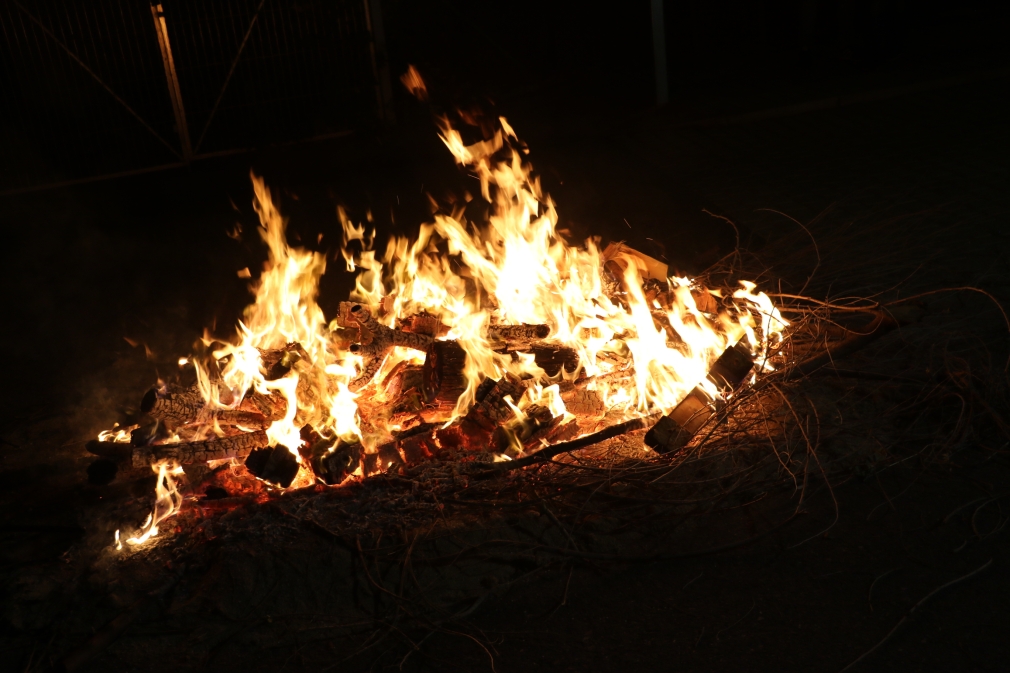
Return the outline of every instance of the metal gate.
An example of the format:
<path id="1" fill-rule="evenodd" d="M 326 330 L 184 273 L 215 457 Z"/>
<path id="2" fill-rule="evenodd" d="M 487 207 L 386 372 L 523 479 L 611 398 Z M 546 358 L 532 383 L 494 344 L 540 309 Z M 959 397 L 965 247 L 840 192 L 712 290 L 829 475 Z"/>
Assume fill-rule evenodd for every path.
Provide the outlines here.
<path id="1" fill-rule="evenodd" d="M 389 117 L 389 87 L 384 56 L 378 0 L 161 0 L 0 0 L 0 30 L 4 40 L 0 71 L 0 194 L 168 167 L 211 156 L 267 145 L 337 135 Z"/>

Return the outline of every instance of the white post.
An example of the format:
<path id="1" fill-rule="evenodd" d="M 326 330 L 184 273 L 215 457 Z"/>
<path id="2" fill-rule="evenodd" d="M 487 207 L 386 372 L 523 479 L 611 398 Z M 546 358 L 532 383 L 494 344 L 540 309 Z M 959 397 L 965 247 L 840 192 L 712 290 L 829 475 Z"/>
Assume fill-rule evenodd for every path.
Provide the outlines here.
<path id="1" fill-rule="evenodd" d="M 664 0 L 651 0 L 652 31 L 653 37 L 656 102 L 659 107 L 665 105 L 668 101 L 667 60 L 666 56 L 665 41 Z"/>

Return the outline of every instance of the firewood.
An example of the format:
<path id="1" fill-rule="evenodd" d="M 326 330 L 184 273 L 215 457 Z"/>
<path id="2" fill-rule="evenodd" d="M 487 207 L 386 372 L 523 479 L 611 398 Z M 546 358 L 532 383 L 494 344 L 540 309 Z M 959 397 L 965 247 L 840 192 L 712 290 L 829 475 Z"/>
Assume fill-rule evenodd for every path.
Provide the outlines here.
<path id="1" fill-rule="evenodd" d="M 522 468 L 537 463 L 548 462 L 558 455 L 575 451 L 624 434 L 648 427 L 653 423 L 658 415 L 651 415 L 644 417 L 633 419 L 612 425 L 597 432 L 546 447 L 530 455 L 514 460 L 495 463 L 481 475 L 474 476 L 491 476 L 503 472 Z"/>
<path id="2" fill-rule="evenodd" d="M 253 449 L 246 458 L 245 465 L 249 472 L 264 481 L 286 488 L 292 483 L 299 470 L 299 464 L 297 458 L 286 446 L 279 444 L 273 447 L 265 446 Z"/>
<path id="3" fill-rule="evenodd" d="M 185 423 L 194 420 L 204 407 L 204 401 L 198 389 L 194 387 L 181 391 L 159 395 L 158 389 L 152 388 L 143 397 L 140 407 L 141 411 L 156 419 L 170 421 L 176 423 Z"/>
<path id="4" fill-rule="evenodd" d="M 324 445 L 319 448 L 322 450 L 314 450 L 311 465 L 315 474 L 320 480 L 329 485 L 340 484 L 359 467 L 364 452 L 360 443 L 349 444 L 338 441 L 335 445 L 329 446 Z"/>
<path id="5" fill-rule="evenodd" d="M 206 412 L 209 418 L 215 420 L 221 425 L 235 425 L 244 427 L 251 430 L 266 429 L 272 422 L 259 413 L 247 411 L 239 409 L 230 409 L 226 410 L 219 410 Z"/>
<path id="6" fill-rule="evenodd" d="M 248 393 L 239 406 L 239 409 L 260 414 L 268 421 L 273 421 L 281 419 L 286 415 L 287 403 L 283 396 L 275 394 L 265 394 L 254 391 Z"/>
<path id="7" fill-rule="evenodd" d="M 382 388 L 387 399 L 398 399 L 409 390 L 414 389 L 420 390 L 422 386 L 422 367 L 406 361 L 401 361 L 394 367 L 382 382 Z"/>
<path id="8" fill-rule="evenodd" d="M 374 344 L 367 345 L 353 344 L 350 349 L 352 353 L 358 354 L 362 356 L 364 362 L 361 370 L 356 377 L 347 384 L 350 391 L 356 392 L 368 384 L 379 370 L 381 366 L 388 348 L 380 344 Z"/>
<path id="9" fill-rule="evenodd" d="M 561 397 L 567 411 L 578 417 L 587 419 L 602 418 L 606 411 L 606 407 L 603 398 L 597 390 L 593 390 L 573 387 L 572 389 L 561 393 Z"/>
<path id="10" fill-rule="evenodd" d="M 741 342 L 724 351 L 709 369 L 709 378 L 722 393 L 730 392 L 739 387 L 753 367 L 753 358 L 746 346 Z"/>
<path id="11" fill-rule="evenodd" d="M 454 340 L 434 341 L 427 350 L 422 372 L 422 390 L 426 401 L 430 403 L 435 402 L 455 403 L 468 386 L 464 371 L 466 360 L 466 351 Z"/>
<path id="12" fill-rule="evenodd" d="M 376 453 L 365 453 L 362 459 L 363 471 L 365 475 L 374 474 L 378 472 L 388 472 L 398 466 L 403 464 L 402 458 L 396 448 L 394 444 L 386 444 L 378 447 Z"/>
<path id="13" fill-rule="evenodd" d="M 400 328 L 406 331 L 436 337 L 441 337 L 447 335 L 450 330 L 449 326 L 442 323 L 438 316 L 423 312 L 411 316 L 400 321 Z"/>
<path id="14" fill-rule="evenodd" d="M 549 377 L 557 376 L 563 369 L 570 374 L 579 370 L 580 360 L 578 352 L 573 348 L 557 345 L 540 344 L 531 346 L 524 350 L 533 354 L 536 364 L 544 370 Z M 518 354 L 513 352 L 513 360 L 518 361 Z"/>
<path id="15" fill-rule="evenodd" d="M 645 436 L 645 443 L 660 454 L 678 450 L 687 444 L 691 439 L 717 412 L 722 405 L 721 400 L 714 400 L 699 387 L 696 387 L 668 414 L 660 419 Z M 721 393 L 730 393 L 740 385 L 753 367 L 753 358 L 742 342 L 726 349 L 710 368 L 708 378 Z"/>
<path id="16" fill-rule="evenodd" d="M 550 330 L 549 326 L 540 324 L 520 324 L 518 325 L 490 325 L 487 330 L 487 335 L 488 339 L 493 341 L 516 342 L 531 342 L 544 339 L 549 335 Z"/>
<path id="17" fill-rule="evenodd" d="M 181 465 L 233 458 L 244 458 L 254 450 L 268 445 L 269 441 L 264 430 L 238 435 L 195 442 L 168 444 L 135 448 L 132 454 L 132 462 L 134 467 L 148 466 L 159 460 L 173 460 Z"/>
<path id="18" fill-rule="evenodd" d="M 686 445 L 690 440 L 712 417 L 716 412 L 710 402 L 710 397 L 699 388 L 695 388 L 668 414 L 662 417 L 649 431 L 645 437 L 645 444 L 660 453 L 665 453 L 677 450 Z"/>
<path id="19" fill-rule="evenodd" d="M 388 327 L 379 323 L 367 308 L 361 305 L 354 305 L 349 310 L 349 315 L 357 324 L 371 335 L 371 344 L 381 344 L 381 347 L 386 349 L 398 346 L 425 352 L 434 340 L 432 336 L 425 334 L 405 331 Z"/>
<path id="20" fill-rule="evenodd" d="M 261 367 L 266 381 L 273 381 L 282 378 L 287 375 L 297 362 L 308 357 L 300 343 L 292 342 L 282 349 L 272 350 L 260 350 Z"/>
<path id="21" fill-rule="evenodd" d="M 511 397 L 513 404 L 518 404 L 519 400 L 526 391 L 525 385 L 517 379 L 507 376 L 498 381 L 492 381 L 492 385 L 486 390 L 478 389 L 477 401 L 464 418 L 469 422 L 474 423 L 489 432 L 493 431 L 496 427 L 506 422 L 514 416 L 514 412 L 504 399 L 507 396 Z M 487 387 L 483 383 L 481 388 Z"/>

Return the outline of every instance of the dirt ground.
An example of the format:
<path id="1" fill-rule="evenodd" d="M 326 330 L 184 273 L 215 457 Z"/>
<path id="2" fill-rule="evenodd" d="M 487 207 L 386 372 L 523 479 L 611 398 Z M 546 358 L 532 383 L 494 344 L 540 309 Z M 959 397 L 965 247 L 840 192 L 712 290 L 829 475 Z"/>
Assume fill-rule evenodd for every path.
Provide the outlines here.
<path id="1" fill-rule="evenodd" d="M 328 630 L 347 604 L 362 602 L 351 585 L 353 556 L 333 538 L 307 529 L 274 545 L 257 546 L 254 534 L 208 541 L 202 567 L 165 567 L 156 554 L 124 564 L 102 540 L 146 508 L 154 478 L 99 487 L 87 484 L 84 441 L 119 419 L 208 325 L 225 332 L 250 296 L 235 271 L 261 263 L 247 173 L 251 164 L 280 195 L 293 237 L 339 247 L 338 202 L 360 217 L 370 208 L 381 232 L 410 233 L 427 215 L 424 195 L 466 185 L 420 112 L 392 132 L 193 165 L 192 169 L 6 198 L 2 208 L 5 365 L 0 486 L 0 668 L 13 671 L 47 671 L 109 621 L 140 606 L 130 627 L 79 670 L 243 670 L 748 671 L 841 671 L 905 620 L 895 635 L 852 670 L 1006 671 L 1010 552 L 1002 508 L 1010 479 L 1007 443 L 985 436 L 941 464 L 900 463 L 889 469 L 850 475 L 835 487 L 839 520 L 823 534 L 836 515 L 827 490 L 816 491 L 800 516 L 752 543 L 720 552 L 698 553 L 753 536 L 795 505 L 784 490 L 741 512 L 704 518 L 678 558 L 618 564 L 589 557 L 563 560 L 520 581 L 522 567 L 505 574 L 477 567 L 455 580 L 471 631 L 429 635 L 415 650 L 395 636 L 356 656 Z M 662 255 L 685 274 L 700 270 L 735 246 L 736 233 L 703 209 L 736 222 L 744 246 L 762 256 L 770 284 L 788 264 L 818 270 L 808 293 L 869 295 L 901 283 L 904 294 L 949 286 L 976 285 L 1008 305 L 1006 218 L 1010 212 L 1006 79 L 997 76 L 831 109 L 731 123 L 703 124 L 679 111 L 542 108 L 521 102 L 503 111 L 526 142 L 566 226 L 577 240 L 593 232 Z M 1008 346 L 999 315 L 987 301 L 959 297 L 937 305 L 968 341 L 983 344 L 998 364 Z M 349 288 L 350 278 L 332 261 L 319 301 L 329 315 Z M 508 576 L 508 586 L 471 605 L 465 584 Z M 183 572 L 186 576 L 172 596 L 143 602 L 143 597 Z M 792 218 L 806 225 L 819 244 L 816 253 Z M 246 233 L 240 242 L 226 236 L 238 221 Z"/>

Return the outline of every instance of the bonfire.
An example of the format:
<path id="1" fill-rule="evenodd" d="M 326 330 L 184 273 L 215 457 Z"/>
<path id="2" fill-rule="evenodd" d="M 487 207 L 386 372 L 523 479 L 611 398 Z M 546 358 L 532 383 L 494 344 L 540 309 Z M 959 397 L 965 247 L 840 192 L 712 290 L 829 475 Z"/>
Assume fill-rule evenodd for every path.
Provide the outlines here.
<path id="1" fill-rule="evenodd" d="M 285 235 L 285 221 L 263 180 L 253 174 L 254 202 L 268 256 L 262 275 L 251 283 L 255 297 L 231 339 L 203 335 L 200 352 L 179 361 L 194 383 L 160 382 L 141 401 L 150 422 L 103 433 L 90 449 L 104 456 L 129 452 L 133 467 L 150 467 L 158 474 L 155 510 L 128 544 L 146 543 L 184 503 L 177 481 L 188 465 L 244 464 L 244 473 L 266 485 L 261 494 L 320 485 L 331 487 L 433 459 L 493 464 L 541 458 L 635 429 L 654 426 L 641 450 L 663 453 L 680 449 L 720 412 L 741 386 L 750 385 L 781 362 L 788 324 L 766 294 L 746 279 L 731 287 L 710 288 L 695 279 L 670 275 L 666 264 L 616 241 L 604 245 L 597 237 L 574 245 L 559 230 L 556 206 L 542 190 L 518 137 L 504 117 L 488 137 L 469 146 L 445 117 L 439 135 L 460 166 L 480 179 L 480 191 L 437 213 L 412 239 L 392 237 L 383 250 L 375 247 L 376 232 L 338 212 L 343 229 L 342 255 L 348 271 L 357 272 L 356 287 L 335 316 L 326 317 L 315 300 L 327 260 L 323 254 L 290 246 Z M 486 208 L 467 208 L 475 199 Z"/>

